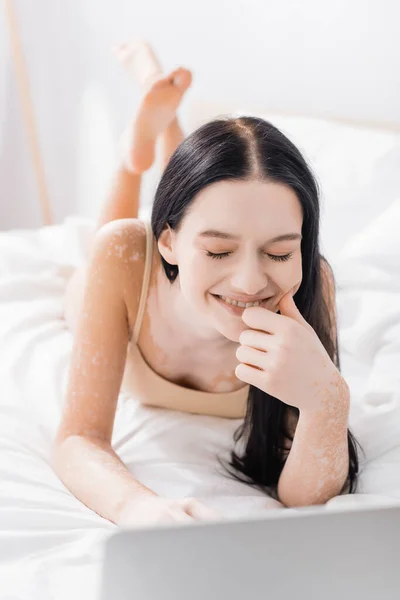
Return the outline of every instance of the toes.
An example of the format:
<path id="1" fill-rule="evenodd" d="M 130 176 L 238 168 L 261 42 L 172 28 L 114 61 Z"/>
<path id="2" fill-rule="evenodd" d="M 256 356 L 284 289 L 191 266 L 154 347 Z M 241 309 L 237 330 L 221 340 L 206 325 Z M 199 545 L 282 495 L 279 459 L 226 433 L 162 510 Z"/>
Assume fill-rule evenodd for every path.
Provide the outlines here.
<path id="1" fill-rule="evenodd" d="M 114 46 L 114 53 L 120 62 L 135 80 L 139 81 L 142 88 L 147 91 L 151 86 L 153 82 L 159 78 L 162 74 L 162 68 L 154 52 L 148 43 L 140 39 L 134 39 L 134 40 Z"/>
<path id="2" fill-rule="evenodd" d="M 112 51 L 117 58 L 117 59 L 122 60 L 125 58 L 127 51 L 126 44 L 121 44 L 114 46 L 112 49 Z"/>
<path id="3" fill-rule="evenodd" d="M 112 49 L 115 55 L 122 61 L 134 55 L 137 51 L 140 46 L 140 41 L 136 41 L 132 42 L 126 42 L 114 45 Z"/>
<path id="4" fill-rule="evenodd" d="M 185 68 L 181 67 L 171 73 L 168 78 L 171 82 L 183 92 L 191 85 L 192 79 L 192 72 Z"/>
<path id="5" fill-rule="evenodd" d="M 169 73 L 168 75 L 160 77 L 155 81 L 153 83 L 152 88 L 160 88 L 166 85 L 174 85 L 183 94 L 187 89 L 190 85 L 192 81 L 192 73 L 187 69 L 180 67 Z"/>

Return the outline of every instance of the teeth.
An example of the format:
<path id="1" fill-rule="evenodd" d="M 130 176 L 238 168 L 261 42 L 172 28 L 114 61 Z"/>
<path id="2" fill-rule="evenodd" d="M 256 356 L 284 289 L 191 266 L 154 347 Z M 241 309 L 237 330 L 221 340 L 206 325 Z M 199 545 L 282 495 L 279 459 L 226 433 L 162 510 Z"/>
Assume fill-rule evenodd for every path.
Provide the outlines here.
<path id="1" fill-rule="evenodd" d="M 263 301 L 249 302 L 250 303 L 239 302 L 235 301 L 223 296 L 219 296 L 223 301 L 231 305 L 240 307 L 245 308 L 255 306 L 259 306 L 262 302 Z"/>

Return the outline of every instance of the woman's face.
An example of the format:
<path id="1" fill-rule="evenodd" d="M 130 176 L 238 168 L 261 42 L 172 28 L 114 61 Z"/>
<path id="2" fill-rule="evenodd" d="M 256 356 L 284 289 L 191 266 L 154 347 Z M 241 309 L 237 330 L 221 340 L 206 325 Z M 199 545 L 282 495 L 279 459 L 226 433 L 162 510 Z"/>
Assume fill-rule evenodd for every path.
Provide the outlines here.
<path id="1" fill-rule="evenodd" d="M 238 296 L 249 302 L 257 298 L 264 299 L 269 298 L 264 305 L 267 310 L 278 312 L 280 299 L 291 289 L 295 294 L 300 286 L 302 278 L 301 246 L 302 210 L 296 195 L 290 188 L 281 184 L 252 180 L 238 182 L 224 181 L 213 184 L 202 190 L 194 200 L 184 218 L 178 233 L 168 229 L 163 232 L 159 240 L 159 251 L 169 263 L 179 265 L 179 275 L 174 285 L 179 285 L 184 304 L 180 308 L 184 308 L 188 318 L 196 321 L 196 329 L 217 331 L 231 341 L 237 342 L 241 332 L 247 328 L 240 315 L 245 309 L 232 311 L 216 296 L 222 296 L 233 299 Z M 295 239 L 274 241 L 274 237 L 295 233 Z M 222 233 L 227 236 L 205 234 L 210 230 Z"/>

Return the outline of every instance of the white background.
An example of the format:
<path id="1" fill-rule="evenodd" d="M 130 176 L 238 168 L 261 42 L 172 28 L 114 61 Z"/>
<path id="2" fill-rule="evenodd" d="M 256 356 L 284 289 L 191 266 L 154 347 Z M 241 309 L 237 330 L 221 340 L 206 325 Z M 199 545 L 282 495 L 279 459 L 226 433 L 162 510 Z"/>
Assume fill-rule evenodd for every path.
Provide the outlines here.
<path id="1" fill-rule="evenodd" d="M 166 70 L 182 64 L 194 70 L 194 82 L 181 111 L 185 123 L 185 109 L 193 102 L 229 103 L 266 110 L 281 110 L 320 116 L 331 116 L 400 124 L 400 50 L 398 30 L 400 4 L 394 0 L 337 0 L 333 2 L 310 0 L 273 2 L 269 0 L 204 0 L 198 4 L 181 0 L 135 2 L 123 0 L 14 0 L 27 66 L 49 193 L 53 208 L 54 222 L 61 223 L 69 213 L 95 217 L 105 196 L 116 157 L 118 139 L 139 98 L 137 86 L 128 78 L 110 51 L 113 44 L 138 36 L 151 41 Z M 11 56 L 3 5 L 0 12 L 0 229 L 42 226 L 42 221 Z"/>

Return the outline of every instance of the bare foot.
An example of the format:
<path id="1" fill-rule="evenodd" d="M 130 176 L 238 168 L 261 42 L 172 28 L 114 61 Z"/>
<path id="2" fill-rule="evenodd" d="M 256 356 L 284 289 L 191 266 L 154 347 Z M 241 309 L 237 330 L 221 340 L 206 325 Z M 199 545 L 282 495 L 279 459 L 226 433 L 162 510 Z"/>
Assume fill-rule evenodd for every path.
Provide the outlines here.
<path id="1" fill-rule="evenodd" d="M 121 44 L 114 47 L 114 53 L 127 72 L 133 79 L 138 80 L 142 88 L 147 89 L 148 85 L 156 79 L 163 75 L 163 70 L 159 61 L 150 45 L 146 42 L 138 39 L 130 42 Z"/>
<path id="2" fill-rule="evenodd" d="M 137 114 L 132 124 L 125 132 L 122 139 L 124 162 L 131 172 L 140 173 L 150 168 L 154 161 L 156 139 L 165 130 L 175 117 L 184 94 L 192 82 L 192 75 L 190 71 L 182 67 L 176 69 L 165 76 L 160 71 L 160 65 L 149 45 L 144 43 L 136 43 L 132 45 L 127 44 L 120 46 L 115 50 L 118 58 L 131 73 L 135 73 L 145 91 L 139 106 Z"/>

